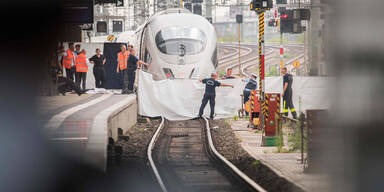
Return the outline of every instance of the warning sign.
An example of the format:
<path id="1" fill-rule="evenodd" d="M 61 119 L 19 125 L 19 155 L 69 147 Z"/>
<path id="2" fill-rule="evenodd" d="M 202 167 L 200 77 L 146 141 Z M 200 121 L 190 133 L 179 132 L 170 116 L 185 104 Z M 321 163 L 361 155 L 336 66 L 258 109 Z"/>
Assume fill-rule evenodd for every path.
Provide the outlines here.
<path id="1" fill-rule="evenodd" d="M 293 66 L 296 68 L 300 68 L 300 62 L 301 61 L 297 60 L 293 62 Z"/>

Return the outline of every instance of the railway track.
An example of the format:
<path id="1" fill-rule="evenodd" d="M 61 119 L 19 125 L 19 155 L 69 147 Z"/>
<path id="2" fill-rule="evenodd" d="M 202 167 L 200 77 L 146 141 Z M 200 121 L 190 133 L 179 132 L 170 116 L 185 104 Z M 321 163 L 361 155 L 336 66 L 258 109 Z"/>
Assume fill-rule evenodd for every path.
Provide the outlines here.
<path id="1" fill-rule="evenodd" d="M 241 61 L 242 67 L 240 73 L 238 70 L 237 66 L 239 65 L 238 63 L 238 59 L 239 58 L 234 55 L 233 55 L 231 60 L 228 60 L 226 56 L 224 63 L 222 58 L 219 58 L 219 69 L 224 68 L 222 67 L 229 68 L 233 68 L 233 73 L 236 74 L 241 74 L 245 76 L 249 76 L 252 73 L 250 69 L 256 67 L 257 64 L 258 66 L 258 49 L 257 45 L 255 45 L 243 44 L 241 48 L 247 47 L 247 49 L 251 49 L 251 51 L 241 55 Z M 279 63 L 279 60 L 273 57 L 273 54 L 277 54 L 280 48 L 278 45 L 267 45 L 266 48 L 265 56 L 266 58 L 265 63 L 267 64 L 273 62 Z M 286 61 L 286 67 L 287 65 L 291 71 L 292 66 L 291 66 L 294 61 L 297 60 L 301 60 L 304 58 L 304 54 L 301 54 L 288 61 Z M 303 48 L 303 46 L 299 45 L 286 45 L 287 49 L 289 50 L 294 49 Z M 238 47 L 233 44 L 233 47 L 238 49 Z M 229 44 L 230 45 L 226 44 L 224 45 L 227 46 L 232 46 Z M 266 70 L 268 70 L 268 66 L 266 66 Z"/>
<path id="2" fill-rule="evenodd" d="M 240 61 L 242 65 L 252 62 L 253 63 L 258 60 L 258 50 L 256 45 L 242 45 L 241 49 L 242 48 L 246 48 L 248 51 L 240 56 Z M 228 58 L 222 59 L 224 58 L 219 58 L 219 64 L 218 69 L 229 68 L 233 68 L 233 73 L 236 74 L 241 74 L 243 73 L 239 72 L 237 67 L 239 64 L 237 55 L 233 55 L 232 58 Z M 267 58 L 273 54 L 274 54 L 277 49 L 278 51 L 278 48 L 273 46 L 270 47 L 268 46 L 265 53 Z"/>
<path id="3" fill-rule="evenodd" d="M 188 192 L 197 191 L 202 192 L 221 191 L 225 192 L 236 191 L 266 191 L 248 177 L 217 152 L 213 144 L 210 132 L 209 123 L 205 118 L 204 119 L 181 121 L 171 121 L 163 120 L 153 137 L 148 149 L 148 158 L 157 180 L 163 192 L 179 192 L 177 191 Z"/>
<path id="4" fill-rule="evenodd" d="M 227 63 L 231 63 L 238 60 L 239 49 L 238 46 L 232 45 L 220 45 L 219 48 L 224 49 L 222 48 L 232 50 L 232 52 L 223 56 L 219 58 L 219 65 L 221 68 L 226 66 Z M 241 54 L 240 57 L 243 58 L 251 54 L 252 54 L 252 49 L 248 47 L 242 46 L 239 48 L 242 50 L 240 54 Z"/>

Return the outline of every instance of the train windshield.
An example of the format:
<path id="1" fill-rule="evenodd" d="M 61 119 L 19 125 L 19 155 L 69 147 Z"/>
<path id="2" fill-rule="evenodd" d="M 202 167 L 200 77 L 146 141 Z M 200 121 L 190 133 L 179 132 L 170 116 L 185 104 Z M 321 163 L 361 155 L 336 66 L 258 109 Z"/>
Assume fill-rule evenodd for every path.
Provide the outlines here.
<path id="1" fill-rule="evenodd" d="M 171 27 L 162 30 L 158 32 L 155 38 L 158 49 L 163 53 L 171 55 L 177 55 L 182 56 L 187 55 L 191 55 L 199 53 L 204 49 L 207 40 L 204 32 L 196 28 L 184 27 Z"/>

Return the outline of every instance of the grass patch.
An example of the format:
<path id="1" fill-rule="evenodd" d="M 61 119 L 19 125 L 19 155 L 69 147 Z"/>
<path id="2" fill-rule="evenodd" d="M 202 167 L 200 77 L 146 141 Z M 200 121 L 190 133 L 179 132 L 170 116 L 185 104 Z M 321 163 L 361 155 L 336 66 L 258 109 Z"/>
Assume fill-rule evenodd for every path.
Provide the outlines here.
<path id="1" fill-rule="evenodd" d="M 227 118 L 225 120 L 224 118 L 224 123 L 228 125 L 230 125 L 230 120 L 231 119 Z"/>
<path id="2" fill-rule="evenodd" d="M 266 39 L 266 43 L 280 43 L 280 37 L 273 37 L 275 38 L 271 38 L 267 40 Z M 282 40 L 283 44 L 287 44 L 291 42 L 287 39 L 287 38 L 283 36 Z"/>
<path id="3" fill-rule="evenodd" d="M 307 150 L 306 147 L 306 141 L 304 138 L 304 143 L 301 142 L 301 136 L 300 123 L 298 122 L 296 123 L 291 123 L 287 126 L 289 126 L 294 130 L 293 134 L 292 134 L 288 136 L 289 150 L 292 151 L 297 151 L 301 150 L 301 146 L 304 145 L 304 152 L 308 151 Z M 306 133 L 304 130 L 304 137 L 306 137 Z"/>
<path id="4" fill-rule="evenodd" d="M 218 72 L 219 78 L 221 78 L 226 74 L 225 70 L 221 70 Z"/>
<path id="5" fill-rule="evenodd" d="M 288 149 L 284 148 L 279 149 L 279 148 L 275 150 L 274 149 L 273 153 L 291 153 L 293 152 Z"/>
<path id="6" fill-rule="evenodd" d="M 265 73 L 266 78 L 267 77 L 274 76 L 279 76 L 279 72 L 276 66 L 271 66 L 270 69 L 270 71 Z"/>
<path id="7" fill-rule="evenodd" d="M 253 166 L 257 166 L 261 163 L 260 162 L 259 160 L 255 160 L 254 163 L 253 161 L 251 165 Z"/>
<path id="8" fill-rule="evenodd" d="M 304 33 L 300 34 L 297 38 L 296 43 L 299 44 L 304 44 L 305 43 L 304 40 Z"/>
<path id="9" fill-rule="evenodd" d="M 292 58 L 292 55 L 289 53 L 284 53 L 283 56 L 283 58 Z"/>
<path id="10" fill-rule="evenodd" d="M 236 42 L 238 41 L 238 37 L 237 36 L 229 35 L 224 35 L 226 36 L 222 36 L 217 38 L 217 42 L 222 42 L 220 43 L 225 42 Z"/>

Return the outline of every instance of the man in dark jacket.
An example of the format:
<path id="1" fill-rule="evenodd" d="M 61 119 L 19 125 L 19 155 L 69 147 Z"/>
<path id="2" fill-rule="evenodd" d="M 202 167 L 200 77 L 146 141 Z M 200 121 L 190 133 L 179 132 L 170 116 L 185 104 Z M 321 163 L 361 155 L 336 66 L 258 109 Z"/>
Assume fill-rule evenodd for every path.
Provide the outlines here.
<path id="1" fill-rule="evenodd" d="M 106 62 L 106 58 L 102 55 L 100 49 L 98 48 L 96 49 L 96 53 L 94 56 L 89 59 L 90 63 L 94 64 L 93 71 L 93 72 L 95 79 L 95 84 L 96 88 L 105 88 L 106 73 L 105 72 L 104 66 Z"/>
<path id="2" fill-rule="evenodd" d="M 140 68 L 140 65 L 144 65 L 148 66 L 150 65 L 138 59 L 135 54 L 135 50 L 134 50 L 131 45 L 130 54 L 128 58 L 127 72 L 128 76 L 128 90 L 124 93 L 126 94 L 130 94 L 134 93 L 134 84 L 136 76 L 136 69 Z"/>
<path id="3" fill-rule="evenodd" d="M 206 84 L 205 92 L 199 112 L 198 116 L 201 117 L 202 117 L 204 109 L 209 100 L 210 104 L 211 111 L 210 115 L 210 119 L 213 119 L 214 117 L 215 96 L 216 95 L 215 88 L 220 86 L 227 87 L 235 87 L 232 85 L 226 84 L 216 81 L 217 76 L 215 73 L 211 73 L 211 78 L 202 79 L 199 81 L 205 84 Z"/>
<path id="4" fill-rule="evenodd" d="M 295 118 L 296 120 L 297 116 L 292 100 L 292 87 L 293 79 L 292 75 L 287 73 L 287 69 L 285 66 L 282 70 L 283 78 L 283 91 L 282 95 L 283 99 L 283 114 L 286 116 L 288 116 L 288 108 L 289 108 L 293 117 L 294 118 Z"/>

